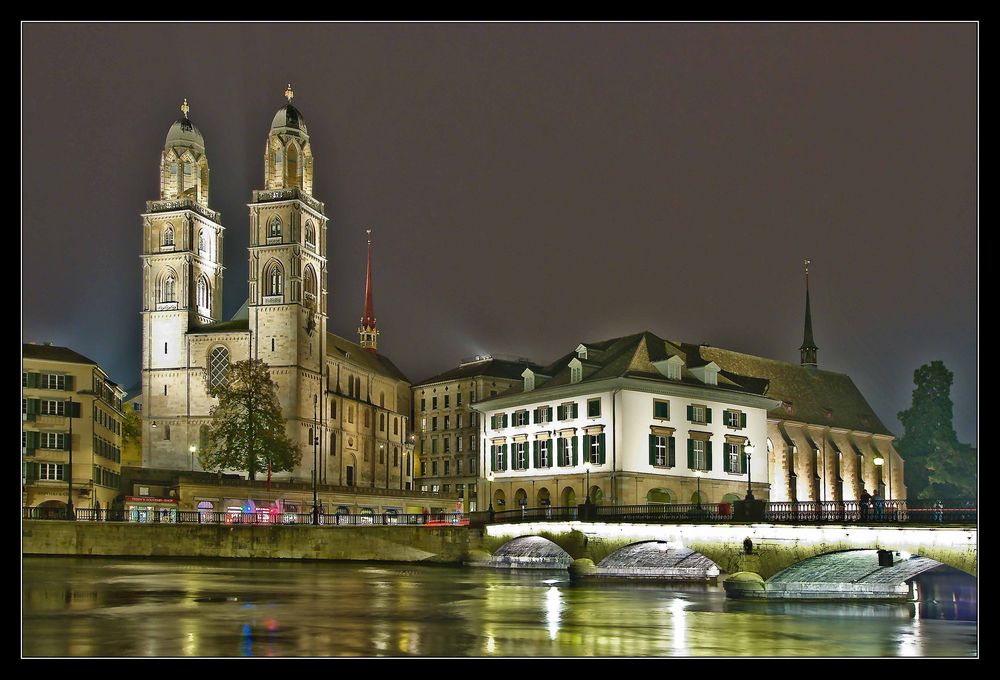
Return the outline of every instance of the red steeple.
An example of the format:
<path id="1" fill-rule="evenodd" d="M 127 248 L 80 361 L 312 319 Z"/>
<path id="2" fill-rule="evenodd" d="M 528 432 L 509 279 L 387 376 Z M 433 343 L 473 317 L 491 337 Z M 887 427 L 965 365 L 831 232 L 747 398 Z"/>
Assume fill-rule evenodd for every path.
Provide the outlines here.
<path id="1" fill-rule="evenodd" d="M 378 332 L 376 328 L 376 321 L 373 310 L 372 289 L 372 268 L 371 245 L 371 228 L 365 231 L 368 235 L 368 253 L 366 283 L 364 316 L 361 320 L 361 326 L 358 330 L 360 338 L 360 345 L 374 354 L 377 350 L 377 338 Z"/>

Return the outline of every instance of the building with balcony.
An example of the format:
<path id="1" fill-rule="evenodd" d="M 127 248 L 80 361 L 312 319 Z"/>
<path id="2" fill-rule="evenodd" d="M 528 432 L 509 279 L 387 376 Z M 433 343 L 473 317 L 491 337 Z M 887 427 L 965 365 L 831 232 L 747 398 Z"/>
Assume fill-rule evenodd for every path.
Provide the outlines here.
<path id="1" fill-rule="evenodd" d="M 22 506 L 65 509 L 71 501 L 74 508 L 108 508 L 119 495 L 122 446 L 122 401 L 126 392 L 106 374 L 96 362 L 66 347 L 45 344 L 27 343 L 22 348 Z"/>

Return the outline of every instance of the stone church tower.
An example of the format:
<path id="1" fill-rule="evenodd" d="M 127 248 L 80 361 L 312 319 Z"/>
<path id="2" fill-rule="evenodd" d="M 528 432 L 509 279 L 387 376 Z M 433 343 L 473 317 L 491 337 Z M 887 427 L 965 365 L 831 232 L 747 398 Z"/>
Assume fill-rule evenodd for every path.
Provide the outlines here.
<path id="1" fill-rule="evenodd" d="M 266 143 L 264 157 L 264 189 L 254 191 L 250 205 L 249 290 L 248 308 L 251 355 L 270 365 L 272 378 L 279 386 L 279 397 L 292 439 L 305 447 L 312 447 L 309 439 L 314 413 L 314 401 L 321 407 L 323 361 L 327 323 L 327 220 L 322 203 L 313 198 L 313 158 L 306 124 L 300 112 L 292 105 L 293 94 L 290 85 L 285 94 L 289 102 L 275 114 Z"/>
<path id="2" fill-rule="evenodd" d="M 221 314 L 223 273 L 223 230 L 219 214 L 209 208 L 209 168 L 204 139 L 189 117 L 189 107 L 185 98 L 181 110 L 183 115 L 169 129 L 161 155 L 159 200 L 148 201 L 143 218 L 142 386 L 144 403 L 154 410 L 170 414 L 183 412 L 186 396 L 181 379 L 189 362 L 187 333 L 218 320 Z"/>

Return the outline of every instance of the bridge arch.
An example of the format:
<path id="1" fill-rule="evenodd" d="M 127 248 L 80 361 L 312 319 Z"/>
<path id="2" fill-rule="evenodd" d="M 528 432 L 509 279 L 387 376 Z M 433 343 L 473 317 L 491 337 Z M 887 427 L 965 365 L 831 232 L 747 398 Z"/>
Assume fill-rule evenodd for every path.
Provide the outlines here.
<path id="1" fill-rule="evenodd" d="M 648 540 L 633 543 L 617 549 L 599 562 L 597 566 L 597 576 L 642 577 L 689 581 L 706 581 L 714 579 L 720 575 L 720 568 L 715 562 L 699 552 L 680 544 L 661 540 Z"/>
<path id="2" fill-rule="evenodd" d="M 518 537 L 506 542 L 494 552 L 490 561 L 491 565 L 496 567 L 507 568 L 549 569 L 567 569 L 574 560 L 569 553 L 556 543 L 546 537 L 535 535 Z"/>

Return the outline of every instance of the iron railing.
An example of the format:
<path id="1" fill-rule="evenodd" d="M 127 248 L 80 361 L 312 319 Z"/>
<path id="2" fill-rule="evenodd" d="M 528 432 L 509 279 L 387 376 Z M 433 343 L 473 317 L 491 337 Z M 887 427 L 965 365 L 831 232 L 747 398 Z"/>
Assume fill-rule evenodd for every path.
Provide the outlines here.
<path id="1" fill-rule="evenodd" d="M 917 500 L 880 501 L 864 506 L 859 501 L 795 502 L 764 502 L 762 514 L 749 520 L 783 524 L 846 523 L 859 524 L 968 525 L 977 523 L 977 501 L 969 499 Z M 313 514 L 309 512 L 267 513 L 220 512 L 203 510 L 179 511 L 174 509 L 138 510 L 76 508 L 74 514 L 75 521 L 175 524 L 256 525 L 313 525 Z M 599 505 L 589 507 L 589 520 L 600 522 L 669 523 L 721 523 L 747 521 L 747 517 L 738 517 L 734 503 Z M 464 526 L 470 524 L 468 515 L 453 513 L 411 514 L 362 512 L 351 514 L 318 514 L 317 523 L 323 526 Z M 500 524 L 545 521 L 571 521 L 588 519 L 586 505 L 578 506 L 525 508 L 489 513 L 475 513 L 484 522 Z M 66 508 L 24 507 L 21 518 L 35 520 L 70 520 Z"/>
<path id="2" fill-rule="evenodd" d="M 312 525 L 314 515 L 309 512 L 262 513 L 236 512 L 221 512 L 204 510 L 182 511 L 171 509 L 161 509 L 140 512 L 136 510 L 76 508 L 73 519 L 83 522 L 107 522 L 175 524 L 252 525 L 259 526 L 280 525 Z M 451 526 L 463 526 L 468 524 L 468 516 L 455 513 L 406 514 L 386 513 L 327 514 L 317 515 L 317 523 L 324 526 L 399 526 L 404 525 Z M 43 520 L 70 520 L 65 507 L 59 508 L 25 507 L 22 513 L 22 519 Z"/>

